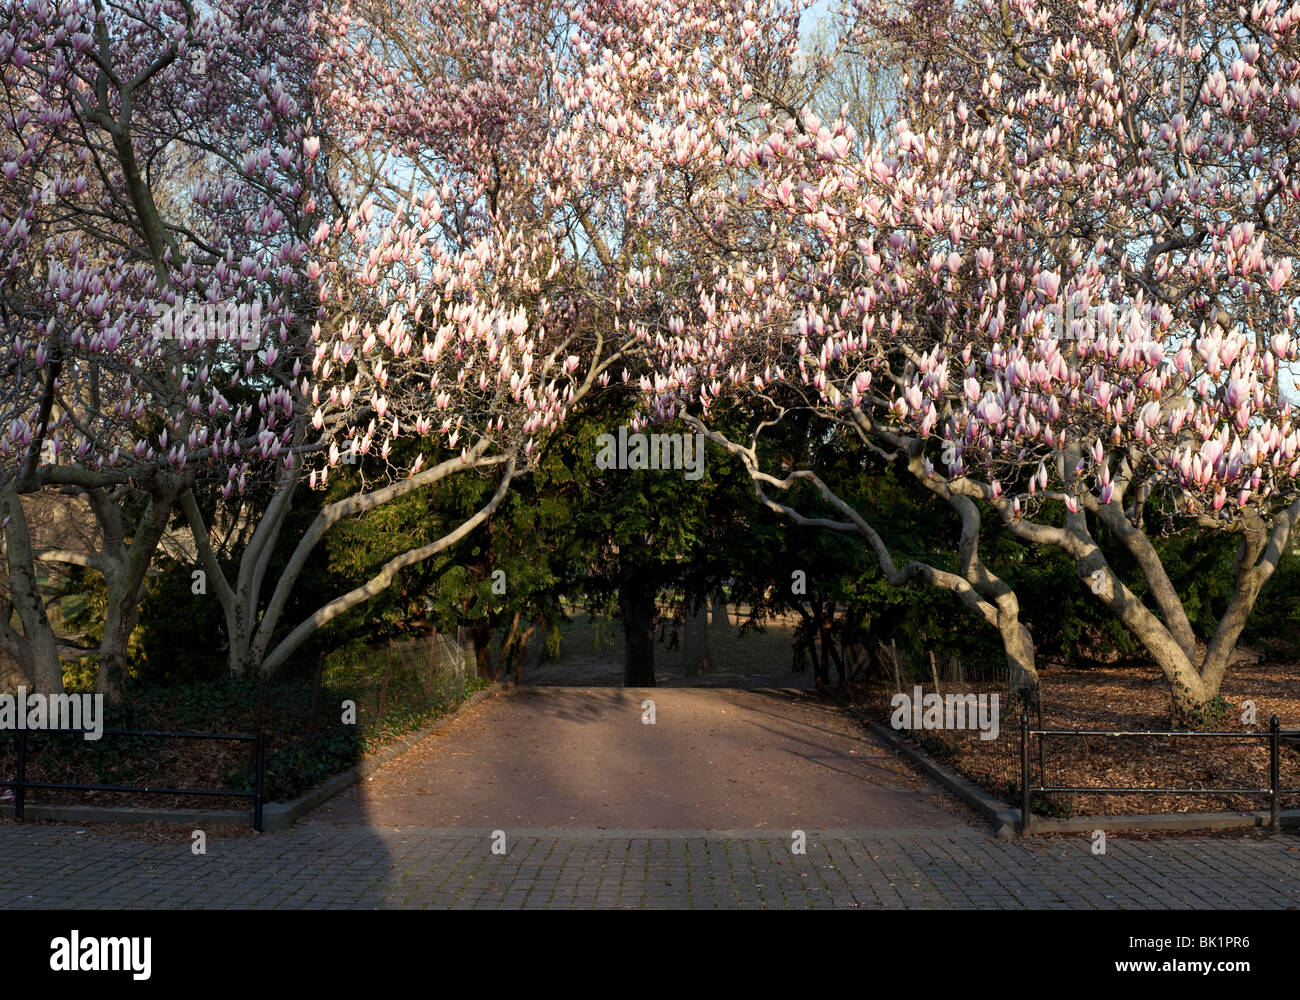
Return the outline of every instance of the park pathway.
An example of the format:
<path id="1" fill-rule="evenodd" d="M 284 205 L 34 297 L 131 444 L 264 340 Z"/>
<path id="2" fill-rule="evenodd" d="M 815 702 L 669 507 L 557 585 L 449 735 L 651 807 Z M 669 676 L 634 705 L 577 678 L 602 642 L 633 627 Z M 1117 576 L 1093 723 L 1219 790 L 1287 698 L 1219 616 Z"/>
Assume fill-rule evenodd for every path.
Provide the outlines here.
<path id="1" fill-rule="evenodd" d="M 949 830 L 967 826 L 966 811 L 950 804 L 873 739 L 864 739 L 860 725 L 806 692 L 700 689 L 518 688 L 487 700 L 368 780 L 314 812 L 313 822 L 391 826 L 510 828 L 732 830 L 736 829 L 905 828 Z M 647 701 L 653 701 L 654 723 L 648 720 Z"/>
<path id="2" fill-rule="evenodd" d="M 0 823 L 0 908 L 514 908 L 624 907 L 1059 908 L 1299 908 L 1300 837 L 1176 837 L 1148 840 L 1111 836 L 1104 855 L 1093 855 L 1088 837 L 1001 841 L 859 730 L 849 718 L 803 693 L 663 688 L 651 690 L 517 689 L 489 699 L 285 833 L 210 835 L 205 855 L 191 853 L 189 831 L 110 832 L 64 825 Z M 655 724 L 642 722 L 646 699 L 654 700 Z M 795 830 L 803 831 L 807 853 L 793 851 Z"/>

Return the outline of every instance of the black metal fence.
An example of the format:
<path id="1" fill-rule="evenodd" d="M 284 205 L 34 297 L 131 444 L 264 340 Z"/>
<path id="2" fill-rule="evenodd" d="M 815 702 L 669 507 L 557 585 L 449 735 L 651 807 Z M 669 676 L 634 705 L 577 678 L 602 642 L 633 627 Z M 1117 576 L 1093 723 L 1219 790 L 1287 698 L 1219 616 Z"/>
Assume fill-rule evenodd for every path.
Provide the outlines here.
<path id="1" fill-rule="evenodd" d="M 151 786 L 28 781 L 26 777 L 28 729 L 19 729 L 17 733 L 17 772 L 15 781 L 0 781 L 0 787 L 14 788 L 14 814 L 17 821 L 24 820 L 26 789 L 55 789 L 165 795 L 243 798 L 252 800 L 253 826 L 256 831 L 263 832 L 263 799 L 265 764 L 265 737 L 262 731 L 250 734 L 211 733 L 157 730 L 103 729 L 102 736 L 123 736 L 253 742 L 255 753 L 253 791 L 247 792 L 219 789 L 159 787 Z M 72 734 L 82 736 L 91 730 L 58 729 L 33 731 L 51 735 Z"/>
<path id="2" fill-rule="evenodd" d="M 1280 781 L 1280 750 L 1283 739 L 1290 741 L 1300 739 L 1300 730 L 1281 730 L 1277 715 L 1272 715 L 1268 731 L 1205 731 L 1101 730 L 1065 730 L 1030 727 L 1028 709 L 1023 709 L 1020 716 L 1021 750 L 1020 758 L 1021 832 L 1028 832 L 1034 824 L 1030 798 L 1033 793 L 1098 794 L 1163 794 L 1210 795 L 1234 794 L 1268 796 L 1270 804 L 1270 827 L 1275 832 L 1281 832 L 1281 798 L 1284 793 L 1295 793 L 1300 789 L 1283 787 Z M 1170 737 L 1249 740 L 1265 740 L 1269 750 L 1269 787 L 1161 787 L 1047 785 L 1044 763 L 1044 738 L 1049 737 Z M 1039 784 L 1030 784 L 1031 738 L 1039 737 Z"/>

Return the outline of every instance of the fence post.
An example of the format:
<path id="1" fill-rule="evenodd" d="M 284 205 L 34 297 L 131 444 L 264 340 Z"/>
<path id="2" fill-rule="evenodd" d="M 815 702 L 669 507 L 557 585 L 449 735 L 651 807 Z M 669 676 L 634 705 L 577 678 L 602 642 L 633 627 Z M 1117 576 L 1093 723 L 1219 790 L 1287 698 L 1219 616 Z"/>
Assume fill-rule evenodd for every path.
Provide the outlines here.
<path id="1" fill-rule="evenodd" d="M 391 672 L 392 660 L 392 641 L 390 637 L 386 645 L 386 665 L 380 690 L 375 729 L 377 732 L 382 723 L 387 689 Z"/>
<path id="2" fill-rule="evenodd" d="M 17 729 L 17 785 L 15 791 L 15 821 L 24 821 L 26 763 L 27 733 L 26 729 Z"/>
<path id="3" fill-rule="evenodd" d="M 1270 825 L 1273 833 L 1281 833 L 1280 772 L 1280 728 L 1278 716 L 1273 714 L 1270 721 L 1270 775 L 1271 809 Z"/>
<path id="4" fill-rule="evenodd" d="M 264 784 L 265 746 L 264 730 L 259 727 L 256 734 L 253 823 L 256 832 L 263 833 L 263 806 Z"/>
<path id="5" fill-rule="evenodd" d="M 1039 772 L 1041 785 L 1046 785 L 1045 741 L 1040 734 L 1038 745 Z M 1038 696 L 1037 714 L 1037 719 L 1040 730 L 1045 728 L 1041 704 L 1041 689 Z"/>
<path id="6" fill-rule="evenodd" d="M 1021 831 L 1022 835 L 1027 835 L 1030 827 L 1031 817 L 1029 783 L 1030 768 L 1029 759 L 1029 716 L 1028 707 L 1023 707 L 1021 714 L 1021 735 L 1022 739 L 1021 754 Z"/>

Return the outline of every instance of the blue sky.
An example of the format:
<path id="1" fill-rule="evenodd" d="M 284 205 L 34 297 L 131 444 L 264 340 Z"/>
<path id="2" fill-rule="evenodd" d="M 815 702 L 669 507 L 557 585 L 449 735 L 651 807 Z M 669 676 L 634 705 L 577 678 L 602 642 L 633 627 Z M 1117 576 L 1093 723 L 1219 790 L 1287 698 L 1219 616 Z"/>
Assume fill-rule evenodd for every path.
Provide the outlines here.
<path id="1" fill-rule="evenodd" d="M 801 36 L 805 37 L 808 32 L 815 27 L 819 20 L 827 16 L 833 8 L 833 0 L 818 0 L 801 21 Z"/>

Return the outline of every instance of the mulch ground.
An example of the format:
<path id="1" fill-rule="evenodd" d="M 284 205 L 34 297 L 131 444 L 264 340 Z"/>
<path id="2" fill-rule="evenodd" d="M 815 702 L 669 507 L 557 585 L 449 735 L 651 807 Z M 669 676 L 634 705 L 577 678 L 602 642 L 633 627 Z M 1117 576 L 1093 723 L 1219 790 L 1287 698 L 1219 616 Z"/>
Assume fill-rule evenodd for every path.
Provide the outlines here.
<path id="1" fill-rule="evenodd" d="M 1220 692 L 1235 712 L 1214 730 L 1255 733 L 1259 736 L 1228 739 L 1197 736 L 1157 737 L 1046 737 L 1042 755 L 1048 784 L 1064 786 L 1266 788 L 1269 783 L 1268 725 L 1275 713 L 1282 729 L 1300 730 L 1300 665 L 1292 662 L 1260 662 L 1232 667 Z M 1169 688 L 1154 668 L 1096 668 L 1042 672 L 1042 728 L 1133 731 L 1170 729 Z M 978 730 L 904 733 L 1006 801 L 1020 774 L 1020 721 L 1008 707 L 1001 707 L 1001 728 L 996 740 L 980 740 Z M 1128 794 L 1056 794 L 1036 812 L 1051 816 L 1254 811 L 1268 808 L 1268 795 L 1160 793 Z M 1283 744 L 1280 758 L 1283 809 L 1300 808 L 1300 748 Z M 855 700 L 888 725 L 888 701 L 893 689 L 877 687 L 857 692 Z M 1037 740 L 1031 746 L 1031 783 L 1038 783 L 1040 760 Z M 1255 702 L 1255 725 L 1242 724 L 1243 701 Z M 997 686 L 966 683 L 960 691 L 1004 692 Z M 1030 725 L 1040 728 L 1036 714 Z"/>
<path id="2" fill-rule="evenodd" d="M 249 765 L 250 746 L 247 742 L 149 738 L 133 738 L 141 743 L 148 739 L 152 745 L 123 755 L 131 773 L 121 774 L 98 772 L 89 758 L 55 758 L 36 752 L 28 762 L 27 780 L 95 784 L 124 784 L 151 787 L 198 788 L 229 788 L 231 776 Z M 233 796 L 225 797 L 52 789 L 27 789 L 27 805 L 64 805 L 174 809 L 210 809 L 225 810 L 251 808 L 250 800 Z M 4 773 L 11 778 L 17 768 L 12 750 L 0 756 Z M 39 733 L 30 740 L 73 740 L 75 736 Z M 13 789 L 0 789 L 0 804 L 13 804 Z M 105 736 L 104 742 L 125 739 Z"/>
<path id="3" fill-rule="evenodd" d="M 1221 693 L 1237 714 L 1216 728 L 1253 731 L 1261 736 L 1227 740 L 1202 737 L 1046 737 L 1042 758 L 1049 785 L 1164 787 L 1267 787 L 1269 758 L 1266 735 L 1269 717 L 1276 713 L 1283 728 L 1300 729 L 1300 663 L 1272 661 L 1233 666 Z M 1169 729 L 1169 692 L 1155 667 L 1099 667 L 1042 671 L 1043 727 L 1060 729 L 1161 730 Z M 811 676 L 790 671 L 793 620 L 773 621 L 764 631 L 741 634 L 739 625 L 748 618 L 733 611 L 729 625 L 709 631 L 714 669 L 703 675 L 688 674 L 670 632 L 656 646 L 658 683 L 664 687 L 799 688 L 810 694 Z M 942 689 L 1002 694 L 1000 734 L 996 740 L 981 741 L 977 731 L 910 734 L 924 747 L 1014 807 L 1020 774 L 1020 735 L 1017 714 L 1006 701 L 1004 685 L 941 682 Z M 622 635 L 617 625 L 577 615 L 565 628 L 560 658 L 523 672 L 524 686 L 617 687 L 622 682 Z M 1267 795 L 1154 793 L 1146 794 L 1054 794 L 1037 809 L 1048 816 L 1254 811 L 1268 808 Z M 160 740 L 137 750 L 149 763 L 149 783 L 188 787 L 229 787 L 228 779 L 246 766 L 248 746 L 240 743 Z M 28 802 L 174 807 L 242 808 L 247 800 L 32 790 Z M 853 684 L 848 694 L 851 703 L 888 725 L 890 686 Z M 1300 808 L 1300 747 L 1283 746 L 1281 761 L 1284 809 Z M 34 780 L 96 780 L 97 776 L 77 774 L 50 761 L 48 769 L 37 761 L 27 775 Z M 1241 704 L 1253 700 L 1256 714 L 1254 727 L 1241 724 Z M 1034 782 L 1038 782 L 1039 756 L 1037 744 L 1031 756 Z M 12 773 L 12 761 L 0 760 L 0 771 Z"/>

